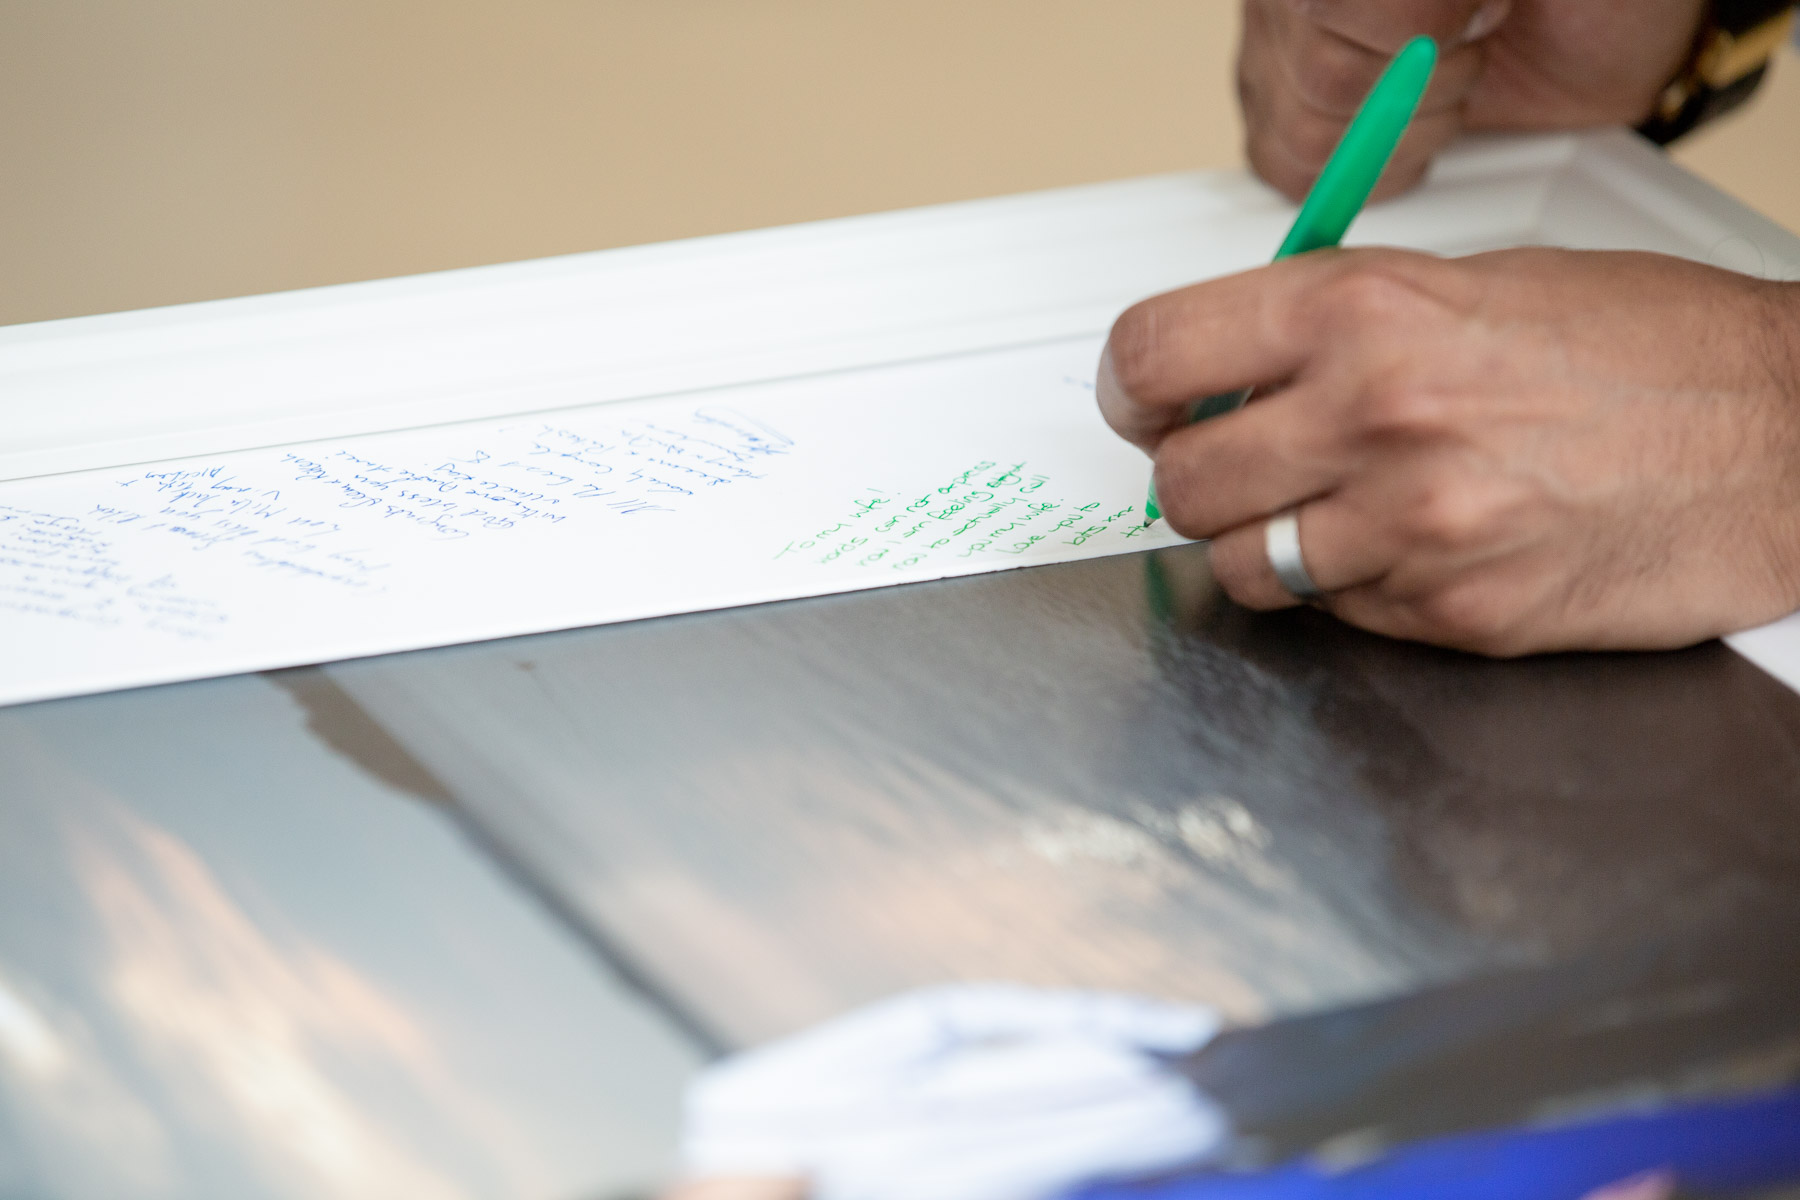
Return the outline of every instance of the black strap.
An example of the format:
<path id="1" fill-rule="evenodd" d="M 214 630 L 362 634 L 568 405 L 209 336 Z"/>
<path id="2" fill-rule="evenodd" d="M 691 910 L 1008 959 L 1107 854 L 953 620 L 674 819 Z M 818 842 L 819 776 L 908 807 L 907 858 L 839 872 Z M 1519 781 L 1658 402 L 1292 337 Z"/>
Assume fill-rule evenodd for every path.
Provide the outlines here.
<path id="1" fill-rule="evenodd" d="M 1697 79 L 1696 66 L 1709 44 L 1721 34 L 1737 38 L 1778 17 L 1794 5 L 1794 0 L 1712 0 L 1688 63 L 1667 92 L 1677 97 L 1679 104 L 1671 109 L 1665 100 L 1659 102 L 1659 110 L 1637 128 L 1640 133 L 1661 145 L 1670 143 L 1701 125 L 1743 104 L 1755 91 L 1767 74 L 1767 61 L 1735 79 L 1717 82 Z"/>
<path id="2" fill-rule="evenodd" d="M 1794 0 L 1715 0 L 1710 7 L 1709 26 L 1738 37 L 1794 6 Z"/>
<path id="3" fill-rule="evenodd" d="M 1696 90 L 1672 118 L 1656 114 L 1637 127 L 1639 133 L 1660 145 L 1667 145 L 1702 125 L 1742 105 L 1759 87 L 1767 72 L 1767 64 L 1723 88 L 1702 87 Z"/>

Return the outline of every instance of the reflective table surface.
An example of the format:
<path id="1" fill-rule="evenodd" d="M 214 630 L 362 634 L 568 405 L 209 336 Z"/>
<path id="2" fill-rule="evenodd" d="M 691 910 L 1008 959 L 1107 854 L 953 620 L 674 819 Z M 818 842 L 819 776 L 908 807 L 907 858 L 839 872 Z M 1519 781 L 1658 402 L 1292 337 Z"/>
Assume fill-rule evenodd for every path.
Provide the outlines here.
<path id="1" fill-rule="evenodd" d="M 960 977 L 1123 988 L 1215 1004 L 1240 1023 L 1316 1011 L 1635 941 L 1749 927 L 1800 896 L 1800 699 L 1719 644 L 1663 655 L 1562 656 L 1501 664 L 1360 635 L 1315 612 L 1252 616 L 1223 600 L 1195 547 L 842 596 L 592 629 L 0 711 L 0 1097 L 0 1195 L 418 1195 L 602 1197 L 638 1187 L 665 1168 L 679 1083 L 708 1052 L 760 1041 L 909 985 Z M 139 1156 L 127 1189 L 98 1149 L 118 1145 Z"/>
<path id="2" fill-rule="evenodd" d="M 485 856 L 447 815 L 347 762 L 309 732 L 305 708 L 267 678 L 247 677 L 0 710 L 0 1196 L 10 1200 L 537 1197 L 594 1200 L 637 1194 L 669 1170 L 680 1086 L 703 1055 Z"/>

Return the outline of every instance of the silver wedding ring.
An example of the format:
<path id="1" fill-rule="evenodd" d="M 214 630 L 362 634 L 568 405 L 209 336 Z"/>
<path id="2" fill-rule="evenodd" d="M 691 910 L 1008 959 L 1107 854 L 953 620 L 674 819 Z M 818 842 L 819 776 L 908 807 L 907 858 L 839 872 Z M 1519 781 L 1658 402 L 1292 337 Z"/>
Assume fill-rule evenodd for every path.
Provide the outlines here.
<path id="1" fill-rule="evenodd" d="M 1267 557 L 1273 572 L 1285 589 L 1297 599 L 1303 601 L 1316 600 L 1324 594 L 1311 577 L 1305 565 L 1299 538 L 1298 509 L 1291 509 L 1271 518 L 1265 525 L 1265 545 Z"/>

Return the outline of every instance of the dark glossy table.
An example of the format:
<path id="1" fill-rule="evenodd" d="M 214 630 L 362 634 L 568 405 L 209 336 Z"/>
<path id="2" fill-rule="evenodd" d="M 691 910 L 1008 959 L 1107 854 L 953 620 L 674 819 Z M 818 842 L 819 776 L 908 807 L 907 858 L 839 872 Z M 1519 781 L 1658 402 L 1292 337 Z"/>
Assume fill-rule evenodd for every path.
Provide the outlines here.
<path id="1" fill-rule="evenodd" d="M 240 902 L 278 925 L 321 907 L 341 910 L 332 938 L 356 940 L 356 914 L 419 957 L 412 993 L 426 1009 L 466 981 L 499 974 L 524 985 L 466 1014 L 460 1047 L 503 1058 L 522 1027 L 557 1028 L 575 1049 L 501 1102 L 518 1112 L 644 1088 L 670 1095 L 696 1054 L 764 1039 L 909 985 L 963 977 L 1124 988 L 1215 1004 L 1243 1023 L 1327 1008 L 1645 939 L 1751 929 L 1800 894 L 1800 699 L 1719 644 L 1663 655 L 1562 656 L 1502 664 L 1363 636 L 1311 611 L 1255 617 L 1223 600 L 1195 547 L 842 596 L 555 634 L 0 711 L 9 761 L 27 745 L 35 774 L 7 770 L 1 809 L 13 852 L 62 877 L 47 851 L 106 812 L 150 822 L 182 793 L 195 859 L 256 895 L 266 876 L 330 870 L 286 910 Z M 407 837 L 389 837 L 385 862 L 368 863 L 368 823 L 462 833 L 456 870 L 533 920 L 454 933 L 432 914 L 432 896 L 461 885 L 416 870 Z M 0 974 L 55 962 L 53 923 L 10 909 L 0 921 Z M 610 1007 L 529 987 L 532 972 L 572 955 L 586 960 Z M 267 843 L 251 867 L 204 847 L 211 821 L 239 822 Z M 84 987 L 142 1025 L 95 967 L 87 984 L 32 983 L 46 1011 Z M 605 1048 L 667 1046 L 651 1065 Z M 36 1144 L 16 1113 L 0 1143 Z M 243 721 L 258 706 L 277 714 L 262 733 Z M 547 1143 L 516 1152 L 548 1162 L 564 1152 Z M 268 833 L 300 820 L 313 840 Z"/>
<path id="2" fill-rule="evenodd" d="M 1197 547 L 874 592 L 363 661 L 282 677 L 343 749 L 449 803 L 691 1023 L 725 1046 L 759 1040 L 901 987 L 953 976 L 1134 988 L 1214 1003 L 1244 1021 L 1385 994 L 1503 964 L 1542 960 L 1634 934 L 1729 920 L 1755 901 L 1800 890 L 1800 699 L 1718 644 L 1671 655 L 1568 656 L 1501 664 L 1360 635 L 1315 612 L 1255 617 L 1222 599 Z"/>

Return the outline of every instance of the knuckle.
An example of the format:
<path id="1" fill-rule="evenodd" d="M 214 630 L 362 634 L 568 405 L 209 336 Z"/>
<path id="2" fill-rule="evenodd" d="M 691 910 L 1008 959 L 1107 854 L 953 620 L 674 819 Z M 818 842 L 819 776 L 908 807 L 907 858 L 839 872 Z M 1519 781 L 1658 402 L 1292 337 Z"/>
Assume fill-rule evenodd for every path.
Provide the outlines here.
<path id="1" fill-rule="evenodd" d="M 1367 64 L 1348 46 L 1321 34 L 1308 37 L 1296 51 L 1293 66 L 1300 96 L 1305 103 L 1321 112 L 1346 117 L 1355 111 L 1374 79 Z"/>
<path id="2" fill-rule="evenodd" d="M 1432 337 L 1439 324 L 1436 300 L 1426 291 L 1419 274 L 1430 267 L 1410 254 L 1350 252 L 1344 269 L 1315 288 L 1305 319 L 1314 330 L 1316 339 L 1356 362 L 1359 382 L 1347 399 L 1349 427 L 1366 435 L 1423 435 L 1442 432 L 1457 414 L 1453 394 L 1431 384 L 1434 359 L 1419 353 L 1419 343 Z"/>
<path id="3" fill-rule="evenodd" d="M 1470 547 L 1483 542 L 1492 522 L 1492 505 L 1471 487 L 1445 482 L 1427 488 L 1409 508 L 1404 519 L 1404 532 L 1411 545 L 1435 551 L 1453 551 Z"/>
<path id="4" fill-rule="evenodd" d="M 1431 164 L 1429 152 L 1418 156 L 1404 159 L 1397 156 L 1384 172 L 1371 196 L 1373 201 L 1381 201 L 1406 193 L 1421 183 Z"/>
<path id="5" fill-rule="evenodd" d="M 1409 269 L 1410 259 L 1399 254 L 1374 251 L 1370 252 L 1350 252 L 1346 269 L 1320 286 L 1317 299 L 1323 311 L 1329 318 L 1361 328 L 1370 326 L 1389 327 L 1392 322 L 1412 316 L 1420 305 L 1423 294 Z"/>
<path id="6" fill-rule="evenodd" d="M 1276 151 L 1268 135 L 1253 126 L 1246 142 L 1246 158 L 1256 175 L 1289 199 L 1298 202 L 1302 200 L 1314 176 L 1300 167 L 1287 156 Z"/>
<path id="7" fill-rule="evenodd" d="M 1365 435 L 1377 438 L 1402 439 L 1423 439 L 1443 431 L 1450 422 L 1450 404 L 1442 394 L 1403 378 L 1376 379 L 1368 383 L 1356 406 L 1353 419 Z"/>
<path id="8" fill-rule="evenodd" d="M 1163 454 L 1158 457 L 1153 472 L 1157 501 L 1165 521 L 1173 531 L 1184 537 L 1196 540 L 1208 537 L 1219 531 L 1209 526 L 1197 502 L 1203 494 L 1197 483 L 1196 472 L 1183 455 Z"/>
<path id="9" fill-rule="evenodd" d="M 1159 318 L 1155 301 L 1143 301 L 1126 310 L 1114 323 L 1107 342 L 1114 374 L 1121 389 L 1131 398 L 1143 398 L 1158 391 L 1165 374 L 1164 365 L 1167 359 L 1165 325 Z"/>
<path id="10" fill-rule="evenodd" d="M 1287 154 L 1298 164 L 1314 171 L 1324 167 L 1344 131 L 1344 123 L 1295 107 L 1278 117 L 1278 129 L 1282 144 Z"/>

